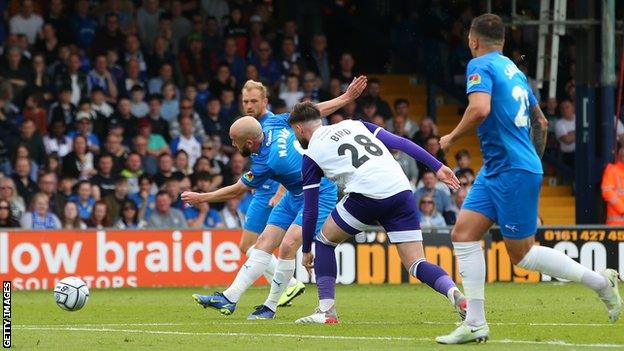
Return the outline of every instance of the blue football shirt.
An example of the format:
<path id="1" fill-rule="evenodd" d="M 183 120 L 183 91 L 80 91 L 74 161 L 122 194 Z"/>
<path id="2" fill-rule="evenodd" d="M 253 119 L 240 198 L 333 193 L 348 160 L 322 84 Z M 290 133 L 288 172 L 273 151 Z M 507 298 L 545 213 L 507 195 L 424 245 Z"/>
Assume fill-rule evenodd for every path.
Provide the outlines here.
<path id="1" fill-rule="evenodd" d="M 527 78 L 510 59 L 497 52 L 492 52 L 472 59 L 467 66 L 467 94 L 475 92 L 484 92 L 491 96 L 491 112 L 479 126 L 477 131 L 484 160 L 483 175 L 490 176 L 508 170 L 517 169 L 539 174 L 543 173 L 540 160 L 531 141 L 529 132 L 530 126 L 529 112 L 531 107 L 538 103 L 529 86 Z"/>

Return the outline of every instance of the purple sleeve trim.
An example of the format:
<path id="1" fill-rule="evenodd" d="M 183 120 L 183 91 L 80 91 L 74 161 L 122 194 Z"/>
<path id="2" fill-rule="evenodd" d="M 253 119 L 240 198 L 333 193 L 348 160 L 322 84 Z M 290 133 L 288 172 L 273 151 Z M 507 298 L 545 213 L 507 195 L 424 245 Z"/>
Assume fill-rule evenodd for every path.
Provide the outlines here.
<path id="1" fill-rule="evenodd" d="M 404 152 L 414 159 L 425 164 L 431 169 L 436 172 L 441 168 L 443 164 L 425 150 L 410 140 L 393 134 L 383 128 L 365 121 L 361 121 L 385 146 L 391 149 L 399 150 Z"/>
<path id="2" fill-rule="evenodd" d="M 305 253 L 310 252 L 313 238 L 316 231 L 316 226 L 318 219 L 319 186 L 323 173 L 319 166 L 310 158 L 304 154 L 302 162 L 304 206 L 303 211 L 302 228 L 303 238 L 302 251 Z"/>

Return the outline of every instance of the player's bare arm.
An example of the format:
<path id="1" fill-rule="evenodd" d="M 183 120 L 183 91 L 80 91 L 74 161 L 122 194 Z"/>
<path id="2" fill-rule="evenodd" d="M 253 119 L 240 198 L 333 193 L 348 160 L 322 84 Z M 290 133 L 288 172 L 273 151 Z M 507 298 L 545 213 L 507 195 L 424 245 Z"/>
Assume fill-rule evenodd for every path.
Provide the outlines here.
<path id="1" fill-rule="evenodd" d="M 275 194 L 269 201 L 269 206 L 273 207 L 278 204 L 281 199 L 286 192 L 286 188 L 282 185 L 280 184 Z"/>
<path id="2" fill-rule="evenodd" d="M 182 201 L 194 206 L 204 203 L 217 202 L 222 202 L 234 198 L 238 198 L 244 195 L 248 191 L 252 189 L 239 180 L 237 183 L 212 192 L 204 193 L 200 193 L 188 191 L 182 193 L 181 197 Z"/>
<path id="3" fill-rule="evenodd" d="M 546 144 L 547 134 L 548 122 L 540 108 L 539 105 L 531 106 L 530 113 L 531 129 L 530 133 L 532 142 L 538 155 L 540 158 L 543 156 Z"/>
<path id="4" fill-rule="evenodd" d="M 460 122 L 451 133 L 441 137 L 440 142 L 441 148 L 446 151 L 451 146 L 465 135 L 476 128 L 490 113 L 491 103 L 491 97 L 488 93 L 478 92 L 473 92 L 468 97 L 469 103 Z"/>
<path id="5" fill-rule="evenodd" d="M 319 103 L 315 105 L 319 110 L 322 117 L 328 116 L 339 109 L 358 98 L 367 86 L 367 76 L 358 76 L 352 81 L 345 92 L 341 95 L 331 100 Z"/>

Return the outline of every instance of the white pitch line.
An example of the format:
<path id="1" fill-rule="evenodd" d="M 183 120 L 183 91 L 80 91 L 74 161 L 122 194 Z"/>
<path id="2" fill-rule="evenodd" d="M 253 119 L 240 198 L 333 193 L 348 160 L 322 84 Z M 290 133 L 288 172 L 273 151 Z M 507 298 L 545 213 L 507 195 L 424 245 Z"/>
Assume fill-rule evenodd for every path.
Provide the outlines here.
<path id="1" fill-rule="evenodd" d="M 205 321 L 207 322 L 179 323 L 162 322 L 150 323 L 109 323 L 87 324 L 25 324 L 23 325 L 13 324 L 13 326 L 26 328 L 35 327 L 107 327 L 132 326 L 184 326 L 207 325 L 257 325 L 265 321 Z M 538 327 L 549 326 L 559 326 L 564 327 L 569 326 L 592 327 L 607 327 L 615 325 L 611 323 L 551 323 L 547 322 L 541 323 L 496 322 L 489 322 L 488 325 L 505 326 L 534 326 Z M 420 324 L 433 325 L 456 325 L 460 322 L 428 321 L 398 322 L 387 321 L 341 321 L 340 324 L 351 325 L 400 325 L 411 324 L 416 325 Z M 266 321 L 269 325 L 289 325 L 294 324 L 294 321 Z"/>
<path id="2" fill-rule="evenodd" d="M 129 329 L 91 328 L 69 328 L 47 327 L 20 327 L 15 329 L 29 330 L 62 331 L 112 332 L 125 333 L 137 333 L 167 335 L 213 336 L 248 337 L 284 337 L 310 339 L 341 340 L 366 340 L 371 341 L 375 340 L 380 341 L 407 341 L 434 342 L 429 338 L 398 337 L 388 336 L 352 336 L 289 334 L 277 333 L 217 333 L 195 332 L 171 331 L 151 330 Z M 500 340 L 490 340 L 489 343 L 512 344 L 547 345 L 570 347 L 622 348 L 624 344 L 615 344 L 597 343 L 593 344 L 577 343 L 572 343 L 558 340 L 550 341 L 517 340 L 507 339 L 502 339 Z"/>

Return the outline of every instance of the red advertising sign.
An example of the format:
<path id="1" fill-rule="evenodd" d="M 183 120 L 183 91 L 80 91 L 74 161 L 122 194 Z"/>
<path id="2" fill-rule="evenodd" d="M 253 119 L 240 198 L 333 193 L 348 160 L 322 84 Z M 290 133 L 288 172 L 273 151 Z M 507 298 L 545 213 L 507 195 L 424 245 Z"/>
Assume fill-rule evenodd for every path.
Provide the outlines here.
<path id="1" fill-rule="evenodd" d="M 91 287 L 101 288 L 114 287 L 200 286 L 206 285 L 227 285 L 232 281 L 245 258 L 238 248 L 240 231 L 162 230 L 107 230 L 103 231 L 0 231 L 0 274 L 3 280 L 11 280 L 15 289 L 52 289 L 58 279 L 71 275 L 80 277 Z"/>

